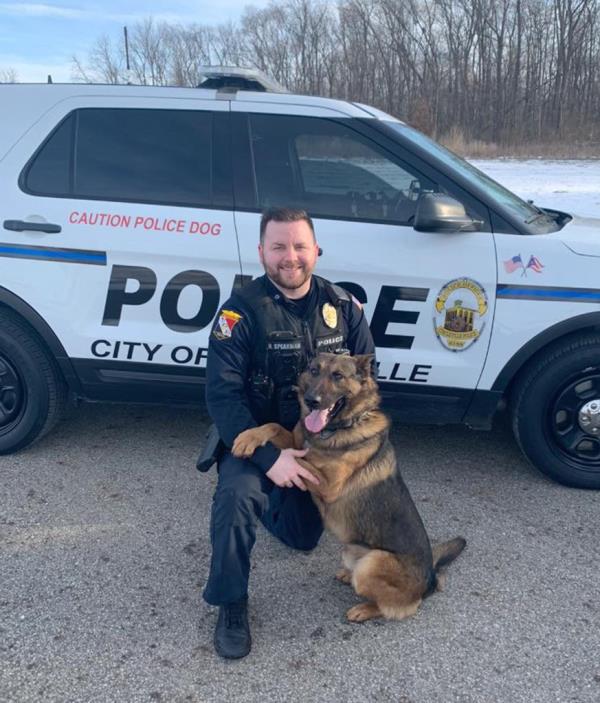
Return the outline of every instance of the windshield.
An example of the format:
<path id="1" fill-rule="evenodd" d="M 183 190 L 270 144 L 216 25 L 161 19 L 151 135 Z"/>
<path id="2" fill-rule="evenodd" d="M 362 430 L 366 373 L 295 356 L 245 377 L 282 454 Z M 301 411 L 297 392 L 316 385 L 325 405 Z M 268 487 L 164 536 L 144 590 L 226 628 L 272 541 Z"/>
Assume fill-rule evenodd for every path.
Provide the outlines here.
<path id="1" fill-rule="evenodd" d="M 407 140 L 431 154 L 458 173 L 470 184 L 484 191 L 493 199 L 512 211 L 514 215 L 522 221 L 528 223 L 540 217 L 548 220 L 552 219 L 535 206 L 523 200 L 478 169 L 463 159 L 418 131 L 402 123 L 386 121 L 386 125 Z"/>

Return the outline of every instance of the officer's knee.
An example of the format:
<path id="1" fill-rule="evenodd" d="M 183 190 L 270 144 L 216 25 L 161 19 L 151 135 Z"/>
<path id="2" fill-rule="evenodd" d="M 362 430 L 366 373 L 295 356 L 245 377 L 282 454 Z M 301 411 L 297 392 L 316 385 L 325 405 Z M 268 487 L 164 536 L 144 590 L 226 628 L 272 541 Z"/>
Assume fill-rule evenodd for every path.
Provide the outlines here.
<path id="1" fill-rule="evenodd" d="M 315 549 L 318 544 L 320 535 L 315 538 L 311 536 L 303 539 L 297 540 L 293 540 L 295 541 L 287 546 L 289 546 L 298 551 L 305 552 L 310 552 Z"/>
<path id="2" fill-rule="evenodd" d="M 323 531 L 322 527 L 305 531 L 300 535 L 296 535 L 291 545 L 294 549 L 305 552 L 311 552 L 318 544 Z"/>
<path id="3" fill-rule="evenodd" d="M 306 526 L 302 529 L 291 529 L 285 525 L 276 525 L 272 527 L 267 526 L 270 532 L 287 546 L 298 551 L 306 552 L 310 552 L 317 546 L 323 531 L 322 526 Z"/>

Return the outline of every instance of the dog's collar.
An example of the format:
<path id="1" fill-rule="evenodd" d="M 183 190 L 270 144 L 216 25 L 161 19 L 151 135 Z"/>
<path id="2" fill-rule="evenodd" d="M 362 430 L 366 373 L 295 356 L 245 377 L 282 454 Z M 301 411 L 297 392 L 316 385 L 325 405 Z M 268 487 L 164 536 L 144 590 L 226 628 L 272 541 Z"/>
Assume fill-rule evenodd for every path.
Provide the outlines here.
<path id="1" fill-rule="evenodd" d="M 349 429 L 356 424 L 362 421 L 365 417 L 369 415 L 370 411 L 368 410 L 362 413 L 358 416 L 349 422 L 343 424 L 335 425 L 328 426 L 319 432 L 318 437 L 321 439 L 327 439 L 334 435 L 338 430 L 345 429 Z"/>

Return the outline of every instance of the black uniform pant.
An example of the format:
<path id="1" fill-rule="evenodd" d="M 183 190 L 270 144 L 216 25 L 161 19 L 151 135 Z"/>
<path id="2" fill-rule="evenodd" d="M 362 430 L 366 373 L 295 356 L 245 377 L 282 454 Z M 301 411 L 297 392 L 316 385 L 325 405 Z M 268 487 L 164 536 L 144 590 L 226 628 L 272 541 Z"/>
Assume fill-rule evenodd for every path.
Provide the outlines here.
<path id="1" fill-rule="evenodd" d="M 323 525 L 319 512 L 308 491 L 302 491 L 297 488 L 278 488 L 252 461 L 236 458 L 227 452 L 219 463 L 218 483 L 213 499 L 210 529 L 212 552 L 210 571 L 203 595 L 204 599 L 212 605 L 220 605 L 238 600 L 247 595 L 250 566 L 250 554 L 255 542 L 258 519 L 275 536 L 291 548 L 308 551 L 316 546 L 323 531 Z"/>

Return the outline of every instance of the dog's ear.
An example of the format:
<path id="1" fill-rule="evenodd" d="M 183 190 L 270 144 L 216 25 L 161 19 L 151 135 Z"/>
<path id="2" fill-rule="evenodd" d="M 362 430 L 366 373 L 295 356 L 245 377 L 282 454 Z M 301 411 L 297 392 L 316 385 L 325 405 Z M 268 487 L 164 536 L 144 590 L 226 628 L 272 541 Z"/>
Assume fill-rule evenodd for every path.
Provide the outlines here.
<path id="1" fill-rule="evenodd" d="M 365 354 L 352 357 L 355 362 L 357 374 L 360 378 L 365 379 L 371 376 L 373 376 L 373 372 L 375 356 L 374 354 Z"/>

